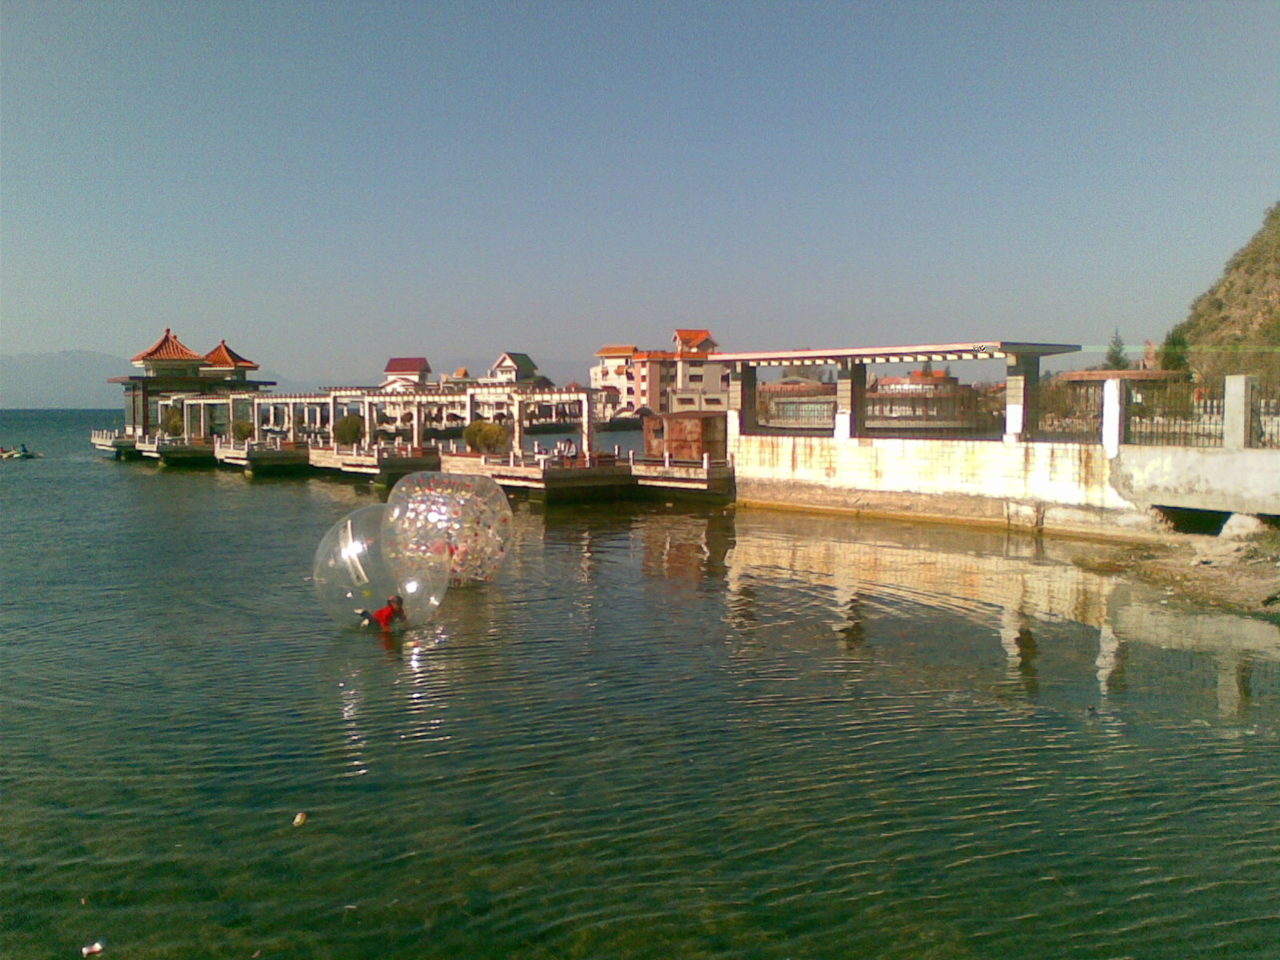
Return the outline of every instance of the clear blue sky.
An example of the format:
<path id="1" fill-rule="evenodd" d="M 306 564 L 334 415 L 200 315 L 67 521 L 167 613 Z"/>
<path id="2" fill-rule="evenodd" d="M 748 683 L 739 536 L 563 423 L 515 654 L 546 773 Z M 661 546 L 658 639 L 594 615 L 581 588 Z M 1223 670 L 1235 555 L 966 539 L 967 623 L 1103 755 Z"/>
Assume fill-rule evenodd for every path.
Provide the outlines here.
<path id="1" fill-rule="evenodd" d="M 37 2 L 5 0 L 0 13 L 0 351 L 9 354 L 78 348 L 132 356 L 170 327 L 193 349 L 208 350 L 224 336 L 234 349 L 289 377 L 367 383 L 391 355 L 426 355 L 438 370 L 508 350 L 528 352 L 553 379 L 583 378 L 601 344 L 665 347 L 675 327 L 708 327 L 726 350 L 850 346 L 1000 338 L 1104 345 L 1116 328 L 1131 347 L 1163 336 L 1260 226 L 1265 209 L 1280 198 L 1280 2 L 746 2 Z"/>

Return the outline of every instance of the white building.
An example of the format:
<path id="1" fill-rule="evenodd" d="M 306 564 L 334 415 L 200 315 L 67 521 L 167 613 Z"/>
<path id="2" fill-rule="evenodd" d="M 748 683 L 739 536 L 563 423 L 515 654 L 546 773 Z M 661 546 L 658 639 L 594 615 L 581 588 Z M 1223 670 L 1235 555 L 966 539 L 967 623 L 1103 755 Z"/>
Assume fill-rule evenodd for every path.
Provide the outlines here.
<path id="1" fill-rule="evenodd" d="M 714 359 L 717 344 L 706 329 L 677 329 L 673 335 L 673 349 L 665 351 L 640 351 L 633 345 L 610 345 L 597 350 L 598 363 L 591 370 L 591 387 L 602 391 L 601 408 L 613 410 L 607 416 L 632 415 L 643 409 L 657 413 L 698 410 L 727 409 L 729 367 Z"/>

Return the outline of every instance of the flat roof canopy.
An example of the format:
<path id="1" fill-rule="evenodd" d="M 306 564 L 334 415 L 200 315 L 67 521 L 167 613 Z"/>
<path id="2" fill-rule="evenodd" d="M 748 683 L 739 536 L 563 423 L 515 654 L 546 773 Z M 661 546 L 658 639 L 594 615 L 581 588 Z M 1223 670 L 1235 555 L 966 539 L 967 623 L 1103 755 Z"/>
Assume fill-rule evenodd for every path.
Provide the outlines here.
<path id="1" fill-rule="evenodd" d="M 958 343 L 848 348 L 825 350 L 804 350 L 714 353 L 709 356 L 716 361 L 759 366 L 787 365 L 792 366 L 854 364 L 946 362 L 953 361 L 999 359 L 1014 356 L 1038 357 L 1077 352 L 1082 349 L 1079 345 L 988 340 Z"/>

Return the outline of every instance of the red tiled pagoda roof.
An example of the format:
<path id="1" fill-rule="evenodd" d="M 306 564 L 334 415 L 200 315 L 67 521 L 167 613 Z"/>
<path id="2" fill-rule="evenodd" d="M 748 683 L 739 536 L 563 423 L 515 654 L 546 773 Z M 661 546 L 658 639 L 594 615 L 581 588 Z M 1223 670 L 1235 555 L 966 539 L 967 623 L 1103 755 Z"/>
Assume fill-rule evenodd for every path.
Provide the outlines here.
<path id="1" fill-rule="evenodd" d="M 205 365 L 216 368 L 238 368 L 255 370 L 259 368 L 259 364 L 246 359 L 228 347 L 224 338 L 219 344 L 203 358 Z"/>
<path id="2" fill-rule="evenodd" d="M 191 350 L 181 343 L 176 336 L 172 334 L 171 329 L 166 328 L 164 336 L 149 348 L 133 357 L 131 363 L 138 363 L 149 361 L 203 361 L 205 358 Z"/>

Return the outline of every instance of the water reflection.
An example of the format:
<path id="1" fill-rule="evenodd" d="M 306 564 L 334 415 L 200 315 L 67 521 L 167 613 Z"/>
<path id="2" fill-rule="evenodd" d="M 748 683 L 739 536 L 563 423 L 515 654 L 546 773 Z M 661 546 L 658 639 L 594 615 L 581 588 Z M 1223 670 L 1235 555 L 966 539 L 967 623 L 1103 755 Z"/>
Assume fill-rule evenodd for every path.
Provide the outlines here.
<path id="1" fill-rule="evenodd" d="M 914 609 L 990 625 L 1005 657 L 1005 676 L 1033 700 L 1040 692 L 1044 657 L 1055 654 L 1042 648 L 1037 623 L 1077 624 L 1092 630 L 1096 649 L 1089 666 L 1101 701 L 1124 690 L 1134 647 L 1186 652 L 1213 662 L 1217 713 L 1226 719 L 1242 714 L 1263 690 L 1274 690 L 1280 651 L 1280 627 L 1269 622 L 1173 603 L 1162 593 L 1109 576 L 1091 573 L 1074 564 L 1072 559 L 1100 547 L 1034 538 L 857 521 L 740 511 L 735 518 L 726 560 L 728 621 L 745 633 L 760 624 L 759 591 L 781 581 L 804 586 L 793 594 L 796 600 L 819 588 L 832 615 L 831 627 L 847 649 L 866 644 L 875 613 L 902 616 Z M 1188 691 L 1197 681 L 1185 675 L 1174 685 Z"/>

